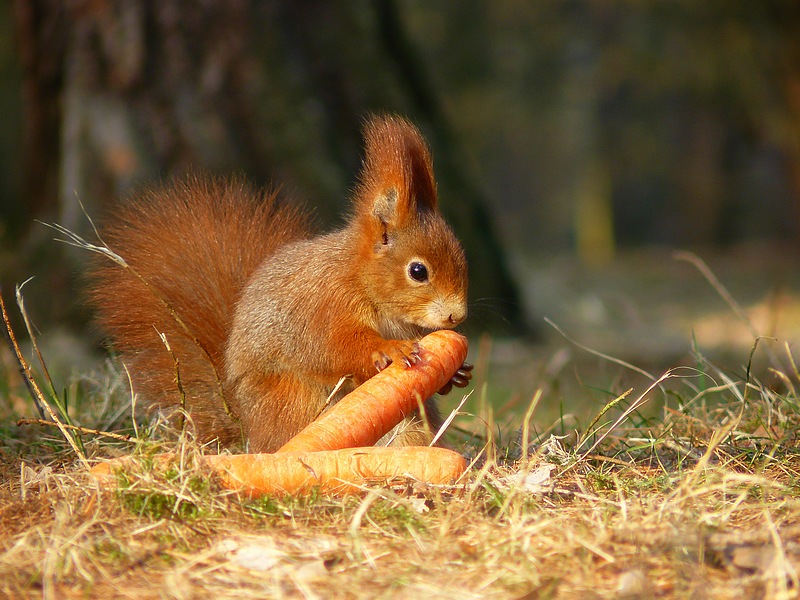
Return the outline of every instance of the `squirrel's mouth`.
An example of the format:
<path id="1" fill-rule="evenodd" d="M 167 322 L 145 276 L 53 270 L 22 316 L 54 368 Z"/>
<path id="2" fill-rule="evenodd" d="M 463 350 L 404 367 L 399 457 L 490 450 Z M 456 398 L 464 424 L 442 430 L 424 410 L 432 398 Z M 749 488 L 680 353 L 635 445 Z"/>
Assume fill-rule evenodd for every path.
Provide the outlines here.
<path id="1" fill-rule="evenodd" d="M 438 299 L 431 302 L 424 308 L 419 324 L 423 327 L 430 330 L 449 329 L 453 329 L 465 320 L 467 315 L 467 309 L 466 302 L 460 299 L 452 298 L 446 299 Z"/>
<path id="2" fill-rule="evenodd" d="M 380 324 L 378 331 L 383 338 L 388 339 L 419 339 L 423 337 L 434 330 L 420 323 L 414 322 L 385 321 Z"/>
<path id="3" fill-rule="evenodd" d="M 413 311 L 405 314 L 402 319 L 392 320 L 387 318 L 378 324 L 378 332 L 386 339 L 419 339 L 436 330 L 453 329 L 465 320 L 467 313 L 466 302 L 458 298 L 446 298 L 444 299 L 436 299 L 419 306 Z"/>

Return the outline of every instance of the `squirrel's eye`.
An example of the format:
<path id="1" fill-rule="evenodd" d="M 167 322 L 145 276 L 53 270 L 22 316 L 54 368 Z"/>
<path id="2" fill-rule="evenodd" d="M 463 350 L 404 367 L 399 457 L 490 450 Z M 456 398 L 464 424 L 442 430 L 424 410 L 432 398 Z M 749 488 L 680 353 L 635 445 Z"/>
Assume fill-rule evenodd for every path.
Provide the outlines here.
<path id="1" fill-rule="evenodd" d="M 428 280 L 428 269 L 422 262 L 411 262 L 408 268 L 408 273 L 411 279 L 417 282 L 423 283 Z"/>

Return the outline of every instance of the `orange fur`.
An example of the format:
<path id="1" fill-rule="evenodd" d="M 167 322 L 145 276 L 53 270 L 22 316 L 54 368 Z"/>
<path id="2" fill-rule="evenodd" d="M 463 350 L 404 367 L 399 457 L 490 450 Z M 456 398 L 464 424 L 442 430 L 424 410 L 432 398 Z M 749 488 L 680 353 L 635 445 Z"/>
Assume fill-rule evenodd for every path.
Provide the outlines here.
<path id="1" fill-rule="evenodd" d="M 97 322 L 110 336 L 115 350 L 121 353 L 132 374 L 136 392 L 151 403 L 168 409 L 180 406 L 181 394 L 176 380 L 179 372 L 188 407 L 203 440 L 218 438 L 224 445 L 243 441 L 239 424 L 225 412 L 219 383 L 224 383 L 223 355 L 236 299 L 255 268 L 277 248 L 309 235 L 303 218 L 291 209 L 277 206 L 274 195 L 253 192 L 243 181 L 192 176 L 161 189 L 151 190 L 117 208 L 102 230 L 103 240 L 130 265 L 126 270 L 104 258 L 96 257 L 91 272 L 90 303 L 96 310 Z M 171 356 L 158 335 L 164 333 L 172 350 Z M 175 314 L 184 322 L 189 333 L 176 321 Z"/>
<path id="2" fill-rule="evenodd" d="M 466 317 L 466 264 L 462 248 L 439 214 L 430 153 L 418 130 L 397 116 L 370 119 L 365 129 L 366 153 L 349 223 L 341 230 L 310 238 L 303 219 L 290 209 L 277 207 L 273 198 L 255 195 L 237 181 L 227 182 L 197 178 L 148 194 L 117 213 L 104 234 L 106 240 L 149 284 L 139 282 L 130 272 L 108 264 L 96 269 L 92 297 L 101 324 L 130 366 L 138 392 L 160 406 L 174 406 L 180 397 L 175 380 L 175 365 L 154 330 L 165 332 L 178 359 L 188 407 L 202 440 L 218 437 L 224 445 L 243 439 L 254 452 L 274 451 L 323 411 L 332 390 L 342 376 L 350 377 L 334 401 L 392 361 L 415 360 L 415 340 L 433 330 L 454 327 Z M 431 438 L 428 429 L 415 417 L 399 443 L 418 444 Z M 409 277 L 409 264 L 423 262 L 430 277 L 422 283 Z M 161 300 L 168 301 L 192 333 L 187 336 Z M 223 410 L 215 370 L 222 382 L 222 392 L 233 412 L 233 419 Z M 435 425 L 439 416 L 431 399 L 426 412 Z"/>

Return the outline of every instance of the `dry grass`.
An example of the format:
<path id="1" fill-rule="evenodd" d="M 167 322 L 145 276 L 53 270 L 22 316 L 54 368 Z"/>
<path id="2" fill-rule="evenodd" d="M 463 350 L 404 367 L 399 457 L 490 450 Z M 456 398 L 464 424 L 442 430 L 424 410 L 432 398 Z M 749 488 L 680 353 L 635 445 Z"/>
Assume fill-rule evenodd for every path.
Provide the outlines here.
<path id="1" fill-rule="evenodd" d="M 745 369 L 736 377 L 697 357 L 696 367 L 675 369 L 657 384 L 647 380 L 629 395 L 621 388 L 597 420 L 563 438 L 536 427 L 536 403 L 513 407 L 498 428 L 489 409 L 476 417 L 459 417 L 459 427 L 472 433 L 452 440 L 477 460 L 468 480 L 454 487 L 426 488 L 412 484 L 340 498 L 318 495 L 250 500 L 222 491 L 192 460 L 201 450 L 186 436 L 171 436 L 158 427 L 136 429 L 140 441 L 125 442 L 85 433 L 74 440 L 88 461 L 125 452 L 139 455 L 138 467 L 120 475 L 115 490 L 100 490 L 57 428 L 13 423 L 35 413 L 7 355 L 0 418 L 0 595 L 6 597 L 333 598 L 686 598 L 797 597 L 800 559 L 800 456 L 796 448 L 800 425 L 799 377 L 788 349 L 772 345 L 768 386 Z M 104 429 L 134 429 L 122 408 L 128 403 L 124 375 L 89 379 L 69 390 L 72 423 Z M 147 457 L 166 445 L 183 453 L 181 464 L 157 471 Z M 644 402 L 661 405 L 656 419 L 641 417 Z"/>

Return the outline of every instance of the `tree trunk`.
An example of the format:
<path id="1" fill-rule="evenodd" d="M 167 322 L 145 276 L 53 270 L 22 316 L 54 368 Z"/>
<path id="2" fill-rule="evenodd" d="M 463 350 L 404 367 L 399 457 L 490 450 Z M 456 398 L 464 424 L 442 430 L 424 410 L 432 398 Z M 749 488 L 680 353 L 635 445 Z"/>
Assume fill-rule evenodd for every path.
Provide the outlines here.
<path id="1" fill-rule="evenodd" d="M 91 232 L 84 210 L 94 217 L 116 198 L 154 181 L 195 169 L 220 173 L 243 172 L 258 184 L 281 183 L 313 207 L 325 222 L 344 212 L 344 198 L 358 168 L 361 123 L 366 114 L 386 110 L 406 114 L 430 135 L 441 185 L 442 209 L 464 242 L 471 262 L 472 297 L 496 299 L 494 309 L 479 320 L 488 325 L 506 321 L 517 330 L 521 321 L 514 284 L 507 269 L 503 250 L 494 233 L 486 199 L 459 155 L 454 137 L 392 2 L 327 4 L 308 0 L 263 4 L 250 0 L 198 4 L 192 0 L 138 0 L 80 1 L 66 4 L 16 0 L 17 30 L 24 63 L 27 122 L 24 165 L 31 217 L 56 221 L 79 234 Z"/>

